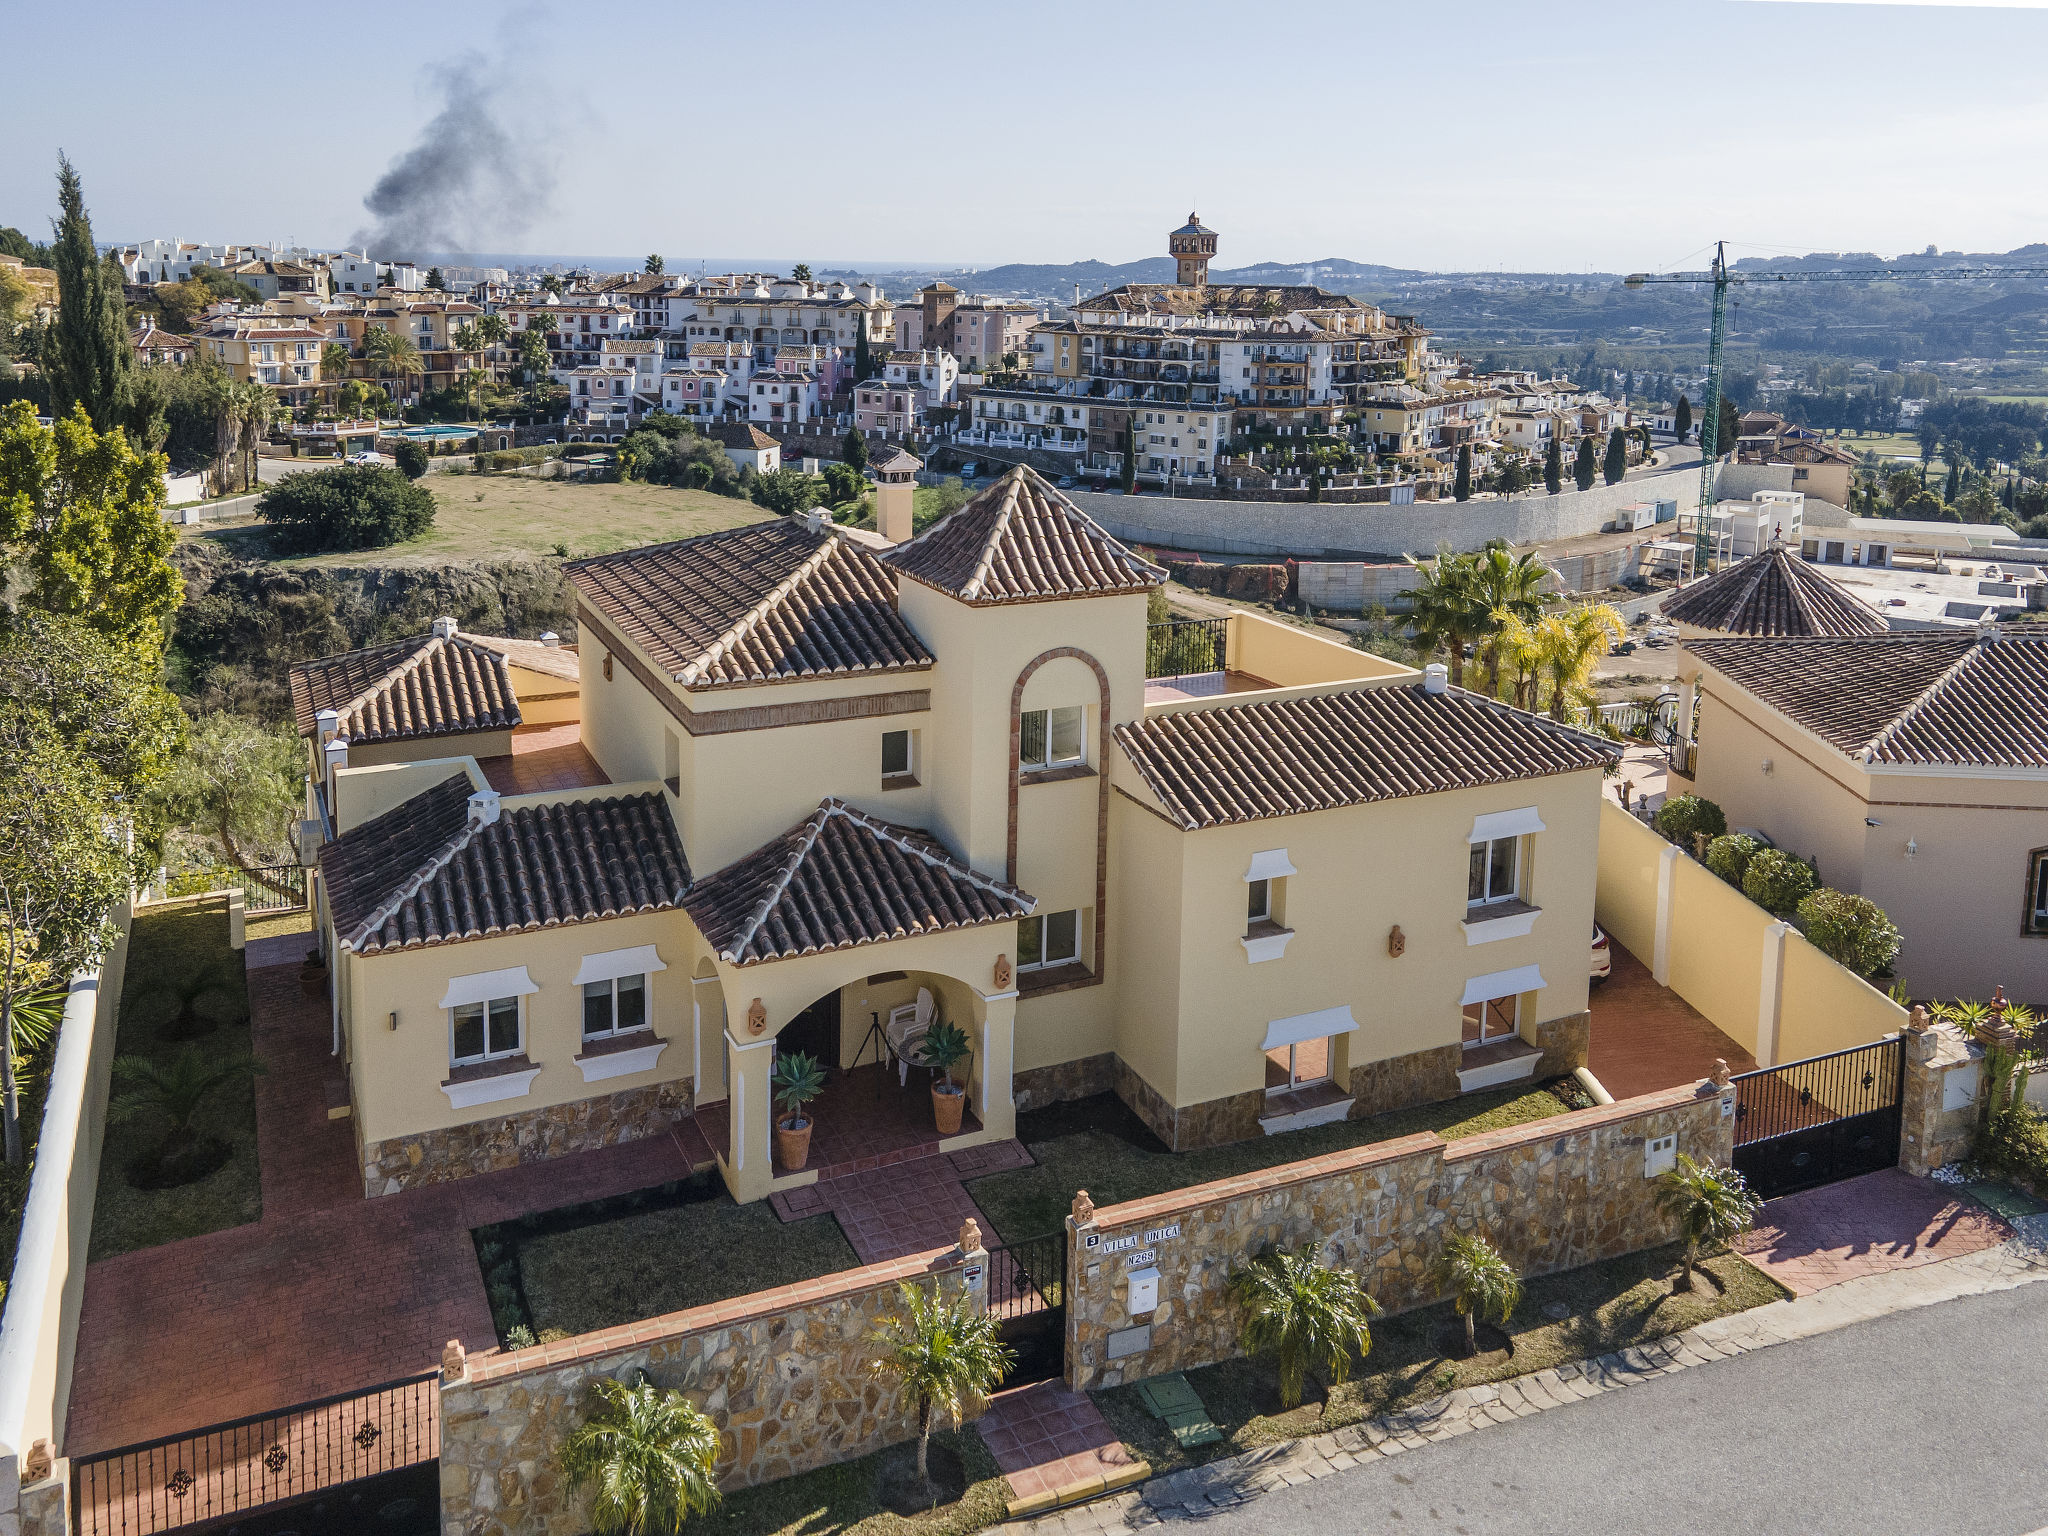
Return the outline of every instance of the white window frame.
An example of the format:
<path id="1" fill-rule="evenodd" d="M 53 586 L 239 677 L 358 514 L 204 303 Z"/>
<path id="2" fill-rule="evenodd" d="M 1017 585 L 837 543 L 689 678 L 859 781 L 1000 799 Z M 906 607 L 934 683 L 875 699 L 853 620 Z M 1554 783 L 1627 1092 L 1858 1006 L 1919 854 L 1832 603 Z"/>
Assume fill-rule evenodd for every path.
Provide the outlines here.
<path id="1" fill-rule="evenodd" d="M 903 729 L 882 732 L 881 771 L 884 781 L 912 779 L 916 773 L 916 746 L 913 730 Z M 890 740 L 897 737 L 903 738 L 903 767 L 892 769 L 888 762 Z"/>
<path id="2" fill-rule="evenodd" d="M 1248 902 L 1247 900 L 1247 925 L 1274 921 L 1272 914 L 1272 878 L 1262 877 L 1247 880 Z"/>
<path id="3" fill-rule="evenodd" d="M 2029 854 L 2030 867 L 2029 896 L 2026 931 L 2035 934 L 2048 933 L 2048 848 L 2034 850 Z"/>
<path id="4" fill-rule="evenodd" d="M 579 996 L 581 1011 L 579 1016 L 580 1038 L 585 1042 L 618 1038 L 625 1035 L 651 1031 L 653 1015 L 652 996 L 652 976 L 645 972 L 633 973 L 583 982 Z M 642 1017 L 640 1023 L 622 1028 L 619 1022 L 618 995 L 620 984 L 628 980 L 637 980 L 640 984 L 642 999 Z M 588 1005 L 591 1000 L 591 988 L 604 987 L 609 1001 L 610 1023 L 608 1028 L 596 1031 L 589 1029 Z"/>
<path id="5" fill-rule="evenodd" d="M 1486 907 L 1520 899 L 1522 864 L 1522 838 L 1519 834 L 1470 842 L 1467 905 L 1469 909 Z M 1506 890 L 1494 889 L 1494 850 L 1506 844 L 1510 851 Z M 1474 895 L 1472 887 L 1475 876 L 1480 884 L 1478 894 Z"/>
<path id="6" fill-rule="evenodd" d="M 1022 711 L 1019 718 L 1019 769 L 1026 772 L 1081 765 L 1087 761 L 1087 714 L 1085 706 L 1073 705 Z M 1074 724 L 1075 750 L 1071 756 L 1054 756 L 1055 724 L 1057 717 L 1072 715 Z M 1042 720 L 1039 732 L 1043 745 L 1043 756 L 1037 759 L 1026 756 L 1026 743 L 1031 733 L 1028 723 L 1035 718 Z"/>
<path id="7" fill-rule="evenodd" d="M 449 1061 L 451 1068 L 486 1064 L 523 1055 L 525 1046 L 526 1015 L 523 995 L 516 994 L 459 1002 L 447 1007 Z M 480 1021 L 483 1028 L 483 1050 L 480 1055 L 457 1056 L 455 1037 L 458 1014 L 470 1008 L 481 1009 Z M 515 1040 L 511 1048 L 493 1051 L 490 1047 L 490 1025 L 492 1015 L 499 1005 L 507 1002 L 512 1003 L 515 1014 Z"/>
<path id="8" fill-rule="evenodd" d="M 1067 909 L 1057 912 L 1035 914 L 1019 920 L 1019 959 L 1017 970 L 1021 972 L 1046 970 L 1080 962 L 1082 935 L 1081 909 Z M 1047 943 L 1052 918 L 1071 917 L 1073 921 L 1072 952 L 1056 957 L 1049 956 Z M 1023 960 L 1025 931 L 1034 928 L 1038 936 L 1038 959 L 1027 962 Z"/>

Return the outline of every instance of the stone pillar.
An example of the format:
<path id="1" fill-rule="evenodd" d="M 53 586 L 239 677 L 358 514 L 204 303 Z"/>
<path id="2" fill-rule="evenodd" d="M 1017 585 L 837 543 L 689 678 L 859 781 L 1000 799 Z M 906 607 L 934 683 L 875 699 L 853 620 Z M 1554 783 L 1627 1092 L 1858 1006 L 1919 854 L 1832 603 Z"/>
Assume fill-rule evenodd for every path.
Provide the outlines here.
<path id="1" fill-rule="evenodd" d="M 1014 1018 L 1017 993 L 1013 985 L 1006 990 L 987 992 L 973 988 L 973 1005 L 979 1037 L 976 1063 L 975 1112 L 992 1139 L 1007 1139 L 1015 1135 L 1014 1064 Z M 1000 981 L 1011 970 L 1007 956 L 999 958 L 995 974 Z"/>
<path id="2" fill-rule="evenodd" d="M 1904 1036 L 1904 1081 L 1902 1089 L 1900 1166 L 1910 1174 L 1924 1177 L 1936 1169 L 1967 1154 L 1973 1138 L 1983 1086 L 1981 1064 L 1985 1048 L 1967 1039 L 1955 1026 L 1933 1022 L 1924 1006 L 1914 1006 Z"/>
<path id="3" fill-rule="evenodd" d="M 229 941 L 232 951 L 243 951 L 246 943 L 246 893 L 239 888 L 230 892 L 228 902 Z"/>
<path id="4" fill-rule="evenodd" d="M 1076 1192 L 1066 1224 L 1067 1239 L 1065 1297 L 1066 1303 L 1064 1358 L 1066 1384 L 1074 1391 L 1086 1391 L 1100 1371 L 1101 1327 L 1092 1323 L 1092 1297 L 1086 1294 L 1091 1276 L 1100 1274 L 1100 1259 L 1095 1250 L 1096 1208 L 1086 1189 Z"/>
<path id="5" fill-rule="evenodd" d="M 70 1465 L 67 1457 L 50 1458 L 47 1442 L 38 1440 L 23 1468 L 18 1500 L 18 1528 L 21 1536 L 71 1536 L 72 1516 L 69 1500 Z M 42 1463 L 34 1464 L 37 1450 L 42 1451 Z"/>
<path id="6" fill-rule="evenodd" d="M 728 1035 L 729 1069 L 727 1109 L 728 1145 L 720 1154 L 720 1166 L 730 1193 L 740 1204 L 767 1197 L 774 1175 L 772 1160 L 772 1105 L 769 1080 L 773 1057 L 773 1036 L 743 1041 Z"/>

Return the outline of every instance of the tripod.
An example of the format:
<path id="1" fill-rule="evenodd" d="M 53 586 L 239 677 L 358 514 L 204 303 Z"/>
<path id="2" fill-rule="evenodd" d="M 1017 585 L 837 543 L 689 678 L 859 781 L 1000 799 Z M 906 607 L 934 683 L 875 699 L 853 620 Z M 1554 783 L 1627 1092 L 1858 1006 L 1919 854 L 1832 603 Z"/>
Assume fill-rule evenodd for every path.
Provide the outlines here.
<path id="1" fill-rule="evenodd" d="M 878 1074 L 877 1101 L 881 1100 L 883 1080 L 886 1076 L 889 1049 L 878 1012 L 870 1012 L 871 1024 L 848 1067 L 849 1071 L 859 1066 L 864 1055 L 871 1045 L 875 1048 L 877 1065 L 884 1070 Z"/>

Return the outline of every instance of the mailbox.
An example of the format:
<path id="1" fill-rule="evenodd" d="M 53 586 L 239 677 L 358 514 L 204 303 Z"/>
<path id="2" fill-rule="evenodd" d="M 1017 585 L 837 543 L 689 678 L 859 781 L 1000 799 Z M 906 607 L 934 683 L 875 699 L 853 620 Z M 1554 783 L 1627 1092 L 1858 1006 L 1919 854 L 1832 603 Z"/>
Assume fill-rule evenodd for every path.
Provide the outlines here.
<path id="1" fill-rule="evenodd" d="M 1156 1267 L 1147 1267 L 1129 1272 L 1127 1279 L 1127 1311 L 1135 1317 L 1155 1311 L 1158 1303 L 1159 1275 Z"/>

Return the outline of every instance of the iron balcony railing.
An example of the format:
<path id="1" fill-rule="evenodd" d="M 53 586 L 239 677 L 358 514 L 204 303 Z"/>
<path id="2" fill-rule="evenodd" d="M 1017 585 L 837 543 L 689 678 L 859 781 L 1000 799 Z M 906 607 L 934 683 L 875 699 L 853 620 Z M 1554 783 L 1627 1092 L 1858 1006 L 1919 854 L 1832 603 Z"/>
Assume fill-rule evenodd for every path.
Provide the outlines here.
<path id="1" fill-rule="evenodd" d="M 1185 618 L 1147 625 L 1147 679 L 1192 675 L 1223 670 L 1226 664 L 1228 620 L 1221 618 Z"/>

